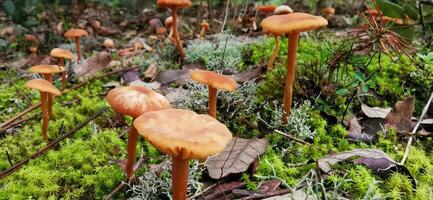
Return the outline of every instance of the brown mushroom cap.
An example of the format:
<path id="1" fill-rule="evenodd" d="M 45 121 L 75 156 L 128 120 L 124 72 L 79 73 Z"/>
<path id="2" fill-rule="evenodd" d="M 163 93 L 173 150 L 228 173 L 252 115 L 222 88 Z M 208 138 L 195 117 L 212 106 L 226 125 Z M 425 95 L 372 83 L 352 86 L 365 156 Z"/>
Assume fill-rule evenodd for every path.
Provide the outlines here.
<path id="1" fill-rule="evenodd" d="M 103 43 L 103 46 L 106 48 L 110 48 L 108 49 L 113 48 L 114 48 L 114 41 L 111 39 L 105 39 Z"/>
<path id="2" fill-rule="evenodd" d="M 107 95 L 107 99 L 109 103 L 113 108 L 116 112 L 136 118 L 146 112 L 159 110 L 163 109 L 167 109 L 171 107 L 169 101 L 162 95 L 152 90 L 145 87 L 139 86 L 127 86 L 125 87 L 119 87 L 111 90 Z"/>
<path id="3" fill-rule="evenodd" d="M 257 10 L 261 12 L 268 13 L 273 13 L 277 7 L 278 6 L 272 5 L 260 5 L 262 6 L 257 6 L 256 9 Z"/>
<path id="4" fill-rule="evenodd" d="M 226 90 L 231 91 L 235 91 L 237 86 L 235 80 L 228 76 L 222 75 L 211 71 L 203 70 L 193 70 L 191 74 L 191 79 L 198 82 L 208 85 L 214 88 Z"/>
<path id="5" fill-rule="evenodd" d="M 51 56 L 57 58 L 62 58 L 70 60 L 73 59 L 73 53 L 67 50 L 59 48 L 55 48 L 51 50 L 50 55 Z"/>
<path id="6" fill-rule="evenodd" d="M 191 1 L 189 0 L 157 0 L 157 7 L 160 8 L 186 8 L 191 6 Z"/>
<path id="7" fill-rule="evenodd" d="M 61 94 L 61 93 L 54 85 L 49 82 L 45 80 L 41 79 L 33 79 L 25 83 L 25 87 L 38 90 L 42 92 L 46 92 L 56 96 L 60 96 Z"/>
<path id="8" fill-rule="evenodd" d="M 88 34 L 89 33 L 85 30 L 81 29 L 75 29 L 73 28 L 71 29 L 66 32 L 65 32 L 64 36 L 68 38 L 78 37 L 87 36 Z"/>
<path id="9" fill-rule="evenodd" d="M 202 21 L 200 25 L 202 29 L 203 27 L 205 30 L 209 30 L 209 26 L 210 27 L 208 22 L 204 21 L 203 22 Z"/>
<path id="10" fill-rule="evenodd" d="M 321 11 L 323 15 L 324 14 L 326 16 L 331 16 L 335 14 L 335 8 L 331 7 L 325 7 L 327 8 L 323 8 Z"/>
<path id="11" fill-rule="evenodd" d="M 65 71 L 64 67 L 56 65 L 36 65 L 38 66 L 34 66 L 29 69 L 30 72 L 42 74 L 51 74 L 60 73 L 64 71 Z"/>
<path id="12" fill-rule="evenodd" d="M 166 109 L 168 110 L 163 110 L 145 113 L 136 119 L 133 124 L 139 133 L 141 135 L 155 147 L 166 154 L 184 159 L 205 159 L 209 156 L 222 152 L 226 146 L 232 141 L 232 135 L 226 126 L 210 116 L 196 113 L 192 111 L 179 109 Z"/>
<path id="13" fill-rule="evenodd" d="M 268 31 L 272 33 L 281 34 L 296 32 L 302 32 L 316 29 L 322 26 L 326 26 L 328 23 L 328 21 L 322 17 L 308 14 L 304 13 L 292 13 L 287 15 L 276 15 L 270 16 L 266 18 L 261 22 L 261 26 Z"/>
<path id="14" fill-rule="evenodd" d="M 165 23 L 164 21 L 165 27 L 171 27 L 173 23 L 173 19 L 170 15 L 170 17 L 166 18 Z"/>
<path id="15" fill-rule="evenodd" d="M 26 34 L 25 37 L 26 41 L 32 42 L 33 43 L 37 41 L 36 37 L 34 35 L 30 34 Z"/>

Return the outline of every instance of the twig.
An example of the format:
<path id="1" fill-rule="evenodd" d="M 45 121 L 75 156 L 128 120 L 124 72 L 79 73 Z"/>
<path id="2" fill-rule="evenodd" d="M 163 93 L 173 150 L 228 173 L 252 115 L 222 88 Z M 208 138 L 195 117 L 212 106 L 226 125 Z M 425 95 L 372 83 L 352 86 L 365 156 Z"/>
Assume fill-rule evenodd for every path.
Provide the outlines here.
<path id="1" fill-rule="evenodd" d="M 249 200 L 262 199 L 274 196 L 286 194 L 291 192 L 293 190 L 289 189 L 281 189 L 283 190 L 270 191 L 272 192 L 261 194 L 257 193 L 247 197 L 241 198 L 239 199 L 242 200 Z"/>
<path id="2" fill-rule="evenodd" d="M 215 183 L 211 185 L 199 192 L 190 197 L 187 198 L 187 200 L 192 200 L 198 197 L 199 196 L 200 196 L 210 190 L 216 187 L 217 185 L 217 183 Z"/>
<path id="3" fill-rule="evenodd" d="M 9 153 L 6 149 L 6 153 L 8 161 L 12 168 L 13 164 L 10 157 Z"/>
<path id="4" fill-rule="evenodd" d="M 50 143 L 45 147 L 41 149 L 27 158 L 19 162 L 10 168 L 0 173 L 0 180 L 5 178 L 6 177 L 19 169 L 31 160 L 36 158 L 42 155 L 59 144 L 62 141 L 66 138 L 71 136 L 77 132 L 79 130 L 85 126 L 91 121 L 93 120 L 107 110 L 108 110 L 108 107 L 104 107 L 98 111 L 81 123 L 79 124 L 75 127 L 65 134 L 57 138 L 57 139 Z"/>
<path id="5" fill-rule="evenodd" d="M 225 15 L 224 20 L 222 25 L 221 30 L 220 32 L 222 33 L 224 31 L 225 25 L 226 24 L 229 10 L 228 7 L 229 9 L 230 0 L 227 0 L 226 2 Z"/>
<path id="6" fill-rule="evenodd" d="M 433 99 L 433 91 L 432 93 L 426 105 L 425 105 L 421 115 L 416 125 L 412 131 L 412 134 L 415 134 L 418 128 L 422 121 L 422 120 L 427 112 L 430 105 Z M 407 159 L 410 152 L 410 148 L 413 140 L 413 136 L 411 136 L 408 141 L 407 146 L 406 144 L 405 154 L 403 158 L 400 163 L 402 165 L 404 164 Z"/>
<path id="7" fill-rule="evenodd" d="M 4 122 L 0 125 L 0 129 L 1 128 L 5 127 L 10 124 L 14 121 L 26 114 L 34 110 L 40 106 L 40 103 L 36 103 L 38 104 L 35 104 L 31 106 L 25 110 L 19 113 L 10 119 Z"/>
<path id="8" fill-rule="evenodd" d="M 6 131 L 8 129 L 15 126 L 27 121 L 39 115 L 41 113 L 36 113 L 30 116 L 25 118 L 21 118 L 20 120 L 16 121 L 5 126 L 0 128 L 0 133 L 2 133 Z"/>
<path id="9" fill-rule="evenodd" d="M 278 130 L 275 130 L 273 131 L 288 138 L 296 142 L 309 146 L 313 145 L 312 144 L 304 141 L 288 134 L 282 132 Z"/>

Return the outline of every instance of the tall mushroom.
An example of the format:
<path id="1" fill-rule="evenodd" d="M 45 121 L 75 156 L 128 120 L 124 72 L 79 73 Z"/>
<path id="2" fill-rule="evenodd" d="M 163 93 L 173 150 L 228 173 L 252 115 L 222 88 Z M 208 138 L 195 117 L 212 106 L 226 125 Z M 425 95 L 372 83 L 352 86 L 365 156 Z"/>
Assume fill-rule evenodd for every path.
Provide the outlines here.
<path id="1" fill-rule="evenodd" d="M 175 40 L 176 46 L 179 52 L 179 53 L 181 61 L 182 63 L 185 57 L 185 54 L 182 43 L 179 36 L 178 29 L 177 20 L 178 22 L 178 15 L 177 10 L 180 8 L 186 8 L 191 6 L 191 1 L 189 0 L 157 0 L 157 7 L 160 8 L 167 8 L 171 9 L 173 20 L 173 25 L 172 23 L 173 31 L 173 35 Z"/>
<path id="2" fill-rule="evenodd" d="M 72 52 L 69 51 L 64 49 L 59 48 L 55 48 L 51 50 L 50 55 L 51 57 L 60 59 L 59 60 L 59 65 L 64 68 L 65 68 L 65 60 L 71 60 L 73 59 L 73 55 Z M 67 81 L 66 76 L 66 72 L 64 69 L 61 73 L 62 83 L 62 89 L 64 90 L 66 87 Z"/>
<path id="3" fill-rule="evenodd" d="M 262 27 L 271 33 L 278 34 L 288 34 L 289 41 L 288 45 L 287 74 L 285 80 L 284 105 L 283 122 L 287 124 L 287 115 L 291 112 L 292 98 L 292 92 L 293 84 L 295 77 L 296 56 L 297 50 L 298 40 L 301 32 L 303 32 L 316 29 L 320 27 L 325 26 L 328 24 L 327 20 L 322 17 L 312 15 L 304 13 L 292 13 L 287 15 L 276 15 L 270 16 L 264 19 L 261 24 Z"/>
<path id="4" fill-rule="evenodd" d="M 29 48 L 30 54 L 31 52 L 31 56 L 36 56 L 37 52 L 37 44 L 36 46 L 37 39 L 34 35 L 30 34 L 26 34 L 25 37 L 26 41 L 30 42 L 31 44 L 31 46 Z"/>
<path id="5" fill-rule="evenodd" d="M 69 30 L 63 35 L 67 38 L 73 38 L 75 41 L 76 46 L 77 50 L 77 59 L 79 63 L 81 60 L 81 55 L 80 42 L 80 38 L 83 36 L 88 36 L 88 32 L 86 30 L 80 29 L 74 29 L 74 28 Z"/>
<path id="6" fill-rule="evenodd" d="M 209 115 L 215 118 L 216 118 L 217 114 L 217 108 L 216 110 L 217 100 L 217 89 L 220 89 L 230 91 L 235 91 L 237 86 L 235 80 L 230 77 L 216 73 L 211 71 L 203 70 L 194 70 L 191 74 L 191 79 L 200 83 L 208 85 L 209 91 L 209 112 L 208 110 Z"/>
<path id="7" fill-rule="evenodd" d="M 34 73 L 43 74 L 41 75 L 45 78 L 44 79 L 51 83 L 53 83 L 53 75 L 57 73 L 62 73 L 65 71 L 64 67 L 56 65 L 39 65 L 31 67 L 29 71 Z M 51 119 L 55 118 L 54 117 L 52 110 L 53 95 L 48 94 L 47 106 L 50 120 Z"/>
<path id="8" fill-rule="evenodd" d="M 153 111 L 170 108 L 170 104 L 168 100 L 162 95 L 152 90 L 145 87 L 139 86 L 127 86 L 125 87 L 120 87 L 113 89 L 108 93 L 107 98 L 108 102 L 116 112 L 125 115 L 130 116 L 134 119 L 146 112 Z M 127 149 L 128 153 L 128 158 L 126 168 L 127 177 L 132 177 L 134 172 L 133 167 L 135 159 L 136 143 L 137 145 L 138 137 L 137 130 L 132 126 L 131 126 L 128 138 L 128 145 Z"/>
<path id="9" fill-rule="evenodd" d="M 48 140 L 47 130 L 48 126 L 48 117 L 49 119 L 48 112 L 47 103 L 48 97 L 49 95 L 60 96 L 61 94 L 62 93 L 49 82 L 45 80 L 41 79 L 34 79 L 25 83 L 25 87 L 33 89 L 40 91 L 41 96 L 41 100 L 42 120 L 42 136 L 46 142 Z"/>
<path id="10" fill-rule="evenodd" d="M 200 115 L 192 111 L 177 109 L 168 109 L 166 110 L 148 112 L 137 118 L 133 123 L 135 127 L 141 135 L 155 147 L 164 153 L 172 156 L 172 190 L 173 200 L 186 200 L 187 191 L 189 160 L 194 159 L 199 160 L 203 160 L 212 155 L 222 152 L 226 146 L 232 141 L 232 135 L 226 126 L 215 119 L 207 115 Z"/>

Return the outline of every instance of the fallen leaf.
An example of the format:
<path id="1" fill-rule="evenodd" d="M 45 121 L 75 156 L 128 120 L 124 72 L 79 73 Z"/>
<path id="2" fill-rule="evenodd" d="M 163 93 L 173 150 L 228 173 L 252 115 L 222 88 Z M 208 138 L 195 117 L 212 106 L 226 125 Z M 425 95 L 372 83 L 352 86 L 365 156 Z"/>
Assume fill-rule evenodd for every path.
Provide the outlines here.
<path id="1" fill-rule="evenodd" d="M 142 80 L 140 79 L 139 70 L 137 69 L 135 70 L 130 70 L 124 73 L 122 73 L 121 78 L 122 79 L 124 83 L 128 84 L 132 82 L 138 80 Z"/>
<path id="2" fill-rule="evenodd" d="M 231 143 L 227 146 L 223 152 L 215 156 L 208 159 L 206 166 L 209 172 L 209 176 L 214 179 L 220 179 L 225 177 L 231 174 L 236 174 L 241 173 L 247 171 L 253 161 L 262 154 L 266 151 L 268 143 L 266 139 L 254 139 L 234 138 Z"/>
<path id="3" fill-rule="evenodd" d="M 157 62 L 154 62 L 150 64 L 144 73 L 144 77 L 147 79 L 153 80 L 157 75 L 158 73 L 158 66 Z"/>
<path id="4" fill-rule="evenodd" d="M 370 118 L 380 118 L 385 119 L 388 114 L 392 109 L 393 108 L 386 108 L 374 107 L 370 107 L 364 104 L 362 104 L 361 107 L 362 110 L 365 115 Z"/>
<path id="5" fill-rule="evenodd" d="M 27 60 L 25 64 L 31 66 L 40 65 L 44 64 L 51 65 L 57 64 L 55 60 L 50 56 L 46 55 L 40 55 L 42 56 L 36 55 L 38 56 L 32 56 Z"/>
<path id="6" fill-rule="evenodd" d="M 263 74 L 265 67 L 260 66 L 260 67 L 253 68 L 241 73 L 234 74 L 233 77 L 237 82 L 243 82 L 248 81 L 254 79 L 258 77 L 262 74 Z"/>
<path id="7" fill-rule="evenodd" d="M 161 84 L 165 84 L 177 81 L 187 80 L 190 79 L 191 73 L 192 70 L 188 69 L 182 69 L 180 70 L 167 70 L 158 74 L 155 79 L 155 81 L 157 81 L 161 83 Z"/>
<path id="8" fill-rule="evenodd" d="M 351 140 L 359 141 L 367 143 L 372 143 L 376 141 L 377 139 L 377 134 L 371 135 L 368 134 L 362 131 L 362 127 L 359 123 L 357 118 L 354 116 L 352 117 L 351 117 L 348 124 L 349 128 L 348 133 L 348 138 L 353 139 Z"/>
<path id="9" fill-rule="evenodd" d="M 398 101 L 393 108 L 387 115 L 385 119 L 385 128 L 389 129 L 390 128 L 396 129 L 398 131 L 406 131 L 411 132 L 414 126 L 411 119 L 413 113 L 415 109 L 415 98 L 413 97 L 407 97 L 402 100 L 403 101 Z"/>
<path id="10" fill-rule="evenodd" d="M 136 80 L 129 83 L 130 86 L 142 86 L 155 90 L 159 89 L 161 86 L 161 84 L 160 83 L 155 81 L 156 82 L 147 83 L 140 80 Z"/>
<path id="11" fill-rule="evenodd" d="M 98 72 L 102 70 L 111 63 L 111 56 L 109 53 L 105 52 L 101 52 L 96 55 L 85 60 L 84 60 L 74 68 L 74 72 L 77 76 L 88 77 L 95 75 Z"/>

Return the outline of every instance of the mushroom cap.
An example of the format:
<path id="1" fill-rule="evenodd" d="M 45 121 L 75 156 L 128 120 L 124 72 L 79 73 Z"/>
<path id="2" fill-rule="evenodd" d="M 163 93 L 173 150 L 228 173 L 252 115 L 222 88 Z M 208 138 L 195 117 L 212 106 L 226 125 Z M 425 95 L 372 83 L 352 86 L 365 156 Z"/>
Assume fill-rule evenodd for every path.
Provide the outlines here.
<path id="1" fill-rule="evenodd" d="M 160 8 L 186 8 L 191 6 L 191 1 L 189 0 L 157 0 L 157 7 Z"/>
<path id="2" fill-rule="evenodd" d="M 108 49 L 114 48 L 114 41 L 111 39 L 105 39 L 103 43 L 103 46 L 106 48 L 110 48 Z"/>
<path id="3" fill-rule="evenodd" d="M 35 47 L 31 47 L 30 46 L 29 51 L 33 53 L 37 52 L 37 48 Z"/>
<path id="4" fill-rule="evenodd" d="M 57 65 L 36 65 L 38 66 L 34 66 L 29 69 L 30 72 L 42 74 L 51 74 L 60 73 L 64 71 L 65 71 L 64 67 Z"/>
<path id="5" fill-rule="evenodd" d="M 335 8 L 331 7 L 326 7 L 321 10 L 322 14 L 324 14 L 326 16 L 333 16 L 335 13 Z"/>
<path id="6" fill-rule="evenodd" d="M 66 32 L 65 32 L 64 36 L 68 38 L 74 37 L 78 37 L 87 36 L 88 34 L 89 33 L 85 30 L 81 29 L 77 29 L 71 28 L 73 29 L 70 29 Z"/>
<path id="7" fill-rule="evenodd" d="M 37 41 L 36 37 L 34 35 L 30 34 L 26 34 L 25 37 L 26 41 L 32 42 L 33 43 Z"/>
<path id="8" fill-rule="evenodd" d="M 286 14 L 293 13 L 293 10 L 291 9 L 292 8 L 286 5 L 280 5 L 282 6 L 278 6 L 274 11 L 274 14 L 277 15 L 282 15 Z"/>
<path id="9" fill-rule="evenodd" d="M 256 9 L 257 10 L 261 12 L 268 13 L 273 13 L 277 7 L 278 6 L 272 5 L 260 5 L 262 6 L 257 6 Z"/>
<path id="10" fill-rule="evenodd" d="M 205 159 L 209 156 L 222 152 L 226 146 L 232 141 L 232 135 L 228 128 L 217 120 L 207 115 L 199 114 L 189 110 L 175 109 L 167 109 L 165 110 L 155 111 L 146 113 L 137 118 L 133 123 L 139 134 L 143 136 L 148 141 L 159 150 L 171 156 L 186 159 Z"/>
<path id="11" fill-rule="evenodd" d="M 233 78 L 210 71 L 204 70 L 193 70 L 191 74 L 191 79 L 198 82 L 208 85 L 214 88 L 226 90 L 231 91 L 235 91 L 237 86 L 236 82 Z"/>
<path id="12" fill-rule="evenodd" d="M 70 60 L 73 59 L 73 53 L 65 49 L 57 48 L 55 48 L 51 50 L 50 55 L 51 56 L 57 58 L 62 58 Z"/>
<path id="13" fill-rule="evenodd" d="M 173 22 L 173 18 L 171 16 L 167 18 L 166 19 L 164 23 L 166 27 L 168 27 L 172 26 Z"/>
<path id="14" fill-rule="evenodd" d="M 46 92 L 52 94 L 56 96 L 60 96 L 61 94 L 61 93 L 54 85 L 49 82 L 43 79 L 33 79 L 25 83 L 25 87 L 38 90 L 42 92 Z"/>
<path id="15" fill-rule="evenodd" d="M 322 26 L 326 26 L 328 23 L 328 21 L 322 17 L 308 14 L 304 13 L 292 13 L 285 15 L 276 15 L 270 16 L 266 18 L 261 22 L 261 26 L 269 32 L 272 33 L 281 34 L 297 32 L 303 32 L 316 29 Z"/>
<path id="16" fill-rule="evenodd" d="M 203 22 L 202 21 L 200 25 L 202 29 L 203 27 L 205 30 L 209 30 L 209 26 L 210 27 L 208 22 L 204 21 Z"/>
<path id="17" fill-rule="evenodd" d="M 163 109 L 167 109 L 171 107 L 169 101 L 162 95 L 148 88 L 141 86 L 127 86 L 123 87 L 119 87 L 111 90 L 107 95 L 107 99 L 109 103 L 113 108 L 116 112 L 136 118 L 146 112 L 159 110 Z"/>
<path id="18" fill-rule="evenodd" d="M 163 27 L 160 27 L 156 28 L 156 33 L 160 35 L 164 34 L 166 31 L 167 30 Z"/>

